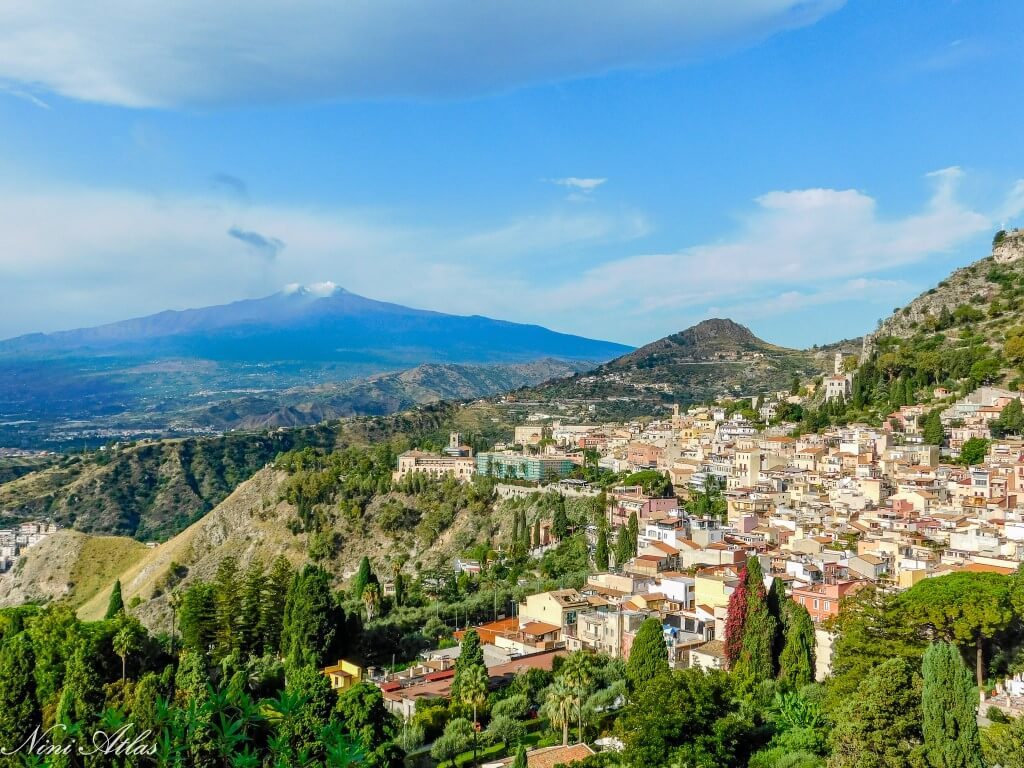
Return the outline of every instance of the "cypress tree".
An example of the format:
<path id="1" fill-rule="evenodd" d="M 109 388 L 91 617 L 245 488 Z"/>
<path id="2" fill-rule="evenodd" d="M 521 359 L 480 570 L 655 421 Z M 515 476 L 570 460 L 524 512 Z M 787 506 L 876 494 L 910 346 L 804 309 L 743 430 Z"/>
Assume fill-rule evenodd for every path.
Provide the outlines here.
<path id="1" fill-rule="evenodd" d="M 553 515 L 552 528 L 552 533 L 556 539 L 561 540 L 568 536 L 569 530 L 569 521 L 565 506 L 565 498 L 559 495 L 557 504 Z"/>
<path id="2" fill-rule="evenodd" d="M 35 657 L 28 633 L 21 632 L 5 640 L 0 651 L 0 748 L 9 751 L 16 749 L 41 724 L 34 677 Z"/>
<path id="3" fill-rule="evenodd" d="M 341 649 L 341 635 L 345 622 L 345 613 L 336 602 L 330 588 L 330 575 L 318 566 L 308 565 L 301 572 L 296 574 L 286 600 L 281 652 L 292 668 L 308 665 L 322 667 L 327 660 L 335 658 Z"/>
<path id="4" fill-rule="evenodd" d="M 785 639 L 779 658 L 779 680 L 794 689 L 812 683 L 815 677 L 815 637 L 813 623 L 806 607 L 789 600 L 784 607 L 785 623 Z"/>
<path id="5" fill-rule="evenodd" d="M 531 541 L 531 529 L 528 523 L 526 512 L 524 509 L 521 513 L 520 530 L 520 534 L 522 538 L 522 546 L 525 552 L 529 552 Z"/>
<path id="6" fill-rule="evenodd" d="M 615 556 L 617 568 L 621 569 L 624 565 L 632 556 L 632 547 L 630 546 L 627 529 L 625 525 L 620 525 L 618 531 L 616 539 L 616 552 Z"/>
<path id="7" fill-rule="evenodd" d="M 482 668 L 486 671 L 482 647 L 479 636 L 475 629 L 469 628 L 464 634 L 460 645 L 461 649 L 455 664 L 455 673 L 450 691 L 450 701 L 459 701 L 461 697 L 461 691 L 463 683 L 472 676 L 479 673 L 475 672 L 476 668 Z"/>
<path id="8" fill-rule="evenodd" d="M 658 619 L 652 617 L 644 620 L 637 632 L 630 650 L 625 672 L 627 683 L 631 691 L 635 691 L 649 681 L 662 674 L 667 674 L 670 670 L 662 625 Z"/>
<path id="9" fill-rule="evenodd" d="M 922 659 L 922 672 L 924 680 L 922 699 L 923 720 L 922 729 L 928 763 L 932 768 L 982 768 L 981 751 L 977 719 L 978 694 L 970 671 L 963 662 L 958 650 L 947 641 L 929 645 Z"/>
<path id="10" fill-rule="evenodd" d="M 364 556 L 360 562 L 357 572 L 353 578 L 352 589 L 352 595 L 354 599 L 358 601 L 362 599 L 362 595 L 365 588 L 370 582 L 372 577 L 372 571 L 368 557 Z"/>
<path id="11" fill-rule="evenodd" d="M 511 768 L 528 768 L 528 763 L 526 749 L 524 745 L 520 744 L 517 749 L 514 761 L 511 765 Z"/>
<path id="12" fill-rule="evenodd" d="M 107 609 L 104 618 L 107 619 L 112 619 L 124 611 L 124 605 L 122 595 L 122 589 L 120 579 L 115 581 L 108 603 Z"/>
<path id="13" fill-rule="evenodd" d="M 598 525 L 597 540 L 595 550 L 595 565 L 598 571 L 607 571 L 609 566 L 609 552 L 607 530 L 607 525 L 602 518 Z"/>
<path id="14" fill-rule="evenodd" d="M 629 516 L 627 529 L 630 543 L 630 557 L 637 555 L 638 550 L 639 525 L 636 512 L 634 512 Z"/>
<path id="15" fill-rule="evenodd" d="M 751 685 L 774 677 L 774 668 L 772 652 L 777 622 L 768 609 L 766 592 L 764 586 L 761 567 L 757 557 L 749 557 L 746 572 L 747 601 L 741 653 L 735 668 L 741 673 L 741 680 Z"/>
<path id="16" fill-rule="evenodd" d="M 534 521 L 533 538 L 533 545 L 535 548 L 541 546 L 541 522 L 539 517 Z"/>
<path id="17" fill-rule="evenodd" d="M 779 659 L 785 643 L 786 623 L 788 615 L 788 605 L 791 601 L 787 597 L 784 584 L 781 579 L 773 578 L 766 598 L 769 613 L 776 620 L 776 631 L 773 639 L 772 656 L 775 669 L 778 673 L 779 665 Z"/>
<path id="18" fill-rule="evenodd" d="M 520 519 L 519 512 L 517 509 L 513 515 L 513 523 L 511 537 L 511 548 L 515 548 L 520 541 Z"/>

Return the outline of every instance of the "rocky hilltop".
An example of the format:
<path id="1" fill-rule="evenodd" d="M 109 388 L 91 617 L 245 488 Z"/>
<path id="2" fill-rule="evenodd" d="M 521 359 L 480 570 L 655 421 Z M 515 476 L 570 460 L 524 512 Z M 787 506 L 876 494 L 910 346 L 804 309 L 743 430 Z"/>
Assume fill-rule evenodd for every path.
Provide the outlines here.
<path id="1" fill-rule="evenodd" d="M 700 401 L 722 395 L 751 394 L 789 387 L 794 376 L 802 378 L 816 375 L 822 371 L 822 361 L 813 353 L 781 347 L 760 339 L 746 327 L 728 319 L 709 319 L 689 328 L 656 341 L 584 373 L 558 380 L 517 394 L 524 399 L 617 401 L 620 413 L 651 413 L 667 403 Z"/>
<path id="2" fill-rule="evenodd" d="M 864 336 L 863 349 L 865 357 L 875 350 L 880 339 L 891 338 L 909 339 L 916 336 L 941 333 L 947 336 L 963 337 L 967 332 L 981 337 L 995 349 L 1001 349 L 1006 341 L 1006 332 L 1024 321 L 1024 228 L 996 233 L 991 254 L 957 270 L 934 287 L 926 291 L 882 321 L 876 331 Z"/>

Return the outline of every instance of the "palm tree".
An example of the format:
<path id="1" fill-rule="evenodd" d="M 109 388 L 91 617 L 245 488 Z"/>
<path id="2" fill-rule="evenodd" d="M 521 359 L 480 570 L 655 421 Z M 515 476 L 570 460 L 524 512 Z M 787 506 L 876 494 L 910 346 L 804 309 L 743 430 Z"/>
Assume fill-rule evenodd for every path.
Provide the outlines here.
<path id="1" fill-rule="evenodd" d="M 577 651 L 568 657 L 561 670 L 560 677 L 577 698 L 578 741 L 583 743 L 583 704 L 590 692 L 594 677 L 593 662 L 591 656 L 583 651 Z"/>
<path id="2" fill-rule="evenodd" d="M 371 582 L 363 588 L 362 599 L 367 616 L 367 622 L 372 621 L 379 607 L 381 598 L 379 586 L 375 582 Z"/>
<path id="3" fill-rule="evenodd" d="M 112 641 L 113 649 L 122 661 L 122 682 L 126 676 L 126 656 L 140 649 L 142 643 L 143 629 L 136 619 L 129 618 L 122 621 L 122 625 L 114 636 Z"/>
<path id="4" fill-rule="evenodd" d="M 485 667 L 478 664 L 466 670 L 460 683 L 459 696 L 461 703 L 472 708 L 474 729 L 473 738 L 474 765 L 477 760 L 477 731 L 479 726 L 477 716 L 478 707 L 482 707 L 486 702 L 489 681 L 489 677 Z"/>
<path id="5" fill-rule="evenodd" d="M 563 734 L 562 746 L 568 746 L 568 730 L 573 711 L 578 698 L 576 694 L 563 679 L 558 678 L 548 687 L 542 709 L 543 714 L 553 726 L 562 728 Z"/>

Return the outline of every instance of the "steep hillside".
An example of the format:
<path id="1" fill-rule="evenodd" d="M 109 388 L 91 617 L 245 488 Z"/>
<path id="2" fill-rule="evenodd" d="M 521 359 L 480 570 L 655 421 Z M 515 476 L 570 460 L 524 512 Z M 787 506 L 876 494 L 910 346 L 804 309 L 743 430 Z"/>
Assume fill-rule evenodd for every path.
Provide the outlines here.
<path id="1" fill-rule="evenodd" d="M 745 394 L 789 387 L 794 375 L 805 376 L 820 373 L 820 366 L 811 353 L 776 346 L 759 339 L 747 328 L 727 319 L 712 319 L 647 345 L 585 373 L 562 379 L 520 394 L 525 399 L 624 399 L 634 402 L 639 410 L 663 403 L 697 401 L 723 394 Z"/>
<path id="2" fill-rule="evenodd" d="M 168 627 L 170 620 L 169 594 L 196 580 L 212 580 L 221 561 L 233 556 L 242 568 L 255 561 L 266 565 L 281 554 L 298 566 L 318 550 L 313 538 L 329 535 L 333 540 L 331 551 L 317 554 L 318 563 L 333 574 L 339 587 L 352 575 L 362 557 L 367 556 L 383 574 L 397 561 L 410 574 L 450 564 L 451 558 L 478 542 L 498 543 L 511 529 L 511 519 L 504 505 L 493 501 L 489 484 L 432 483 L 424 487 L 397 488 L 370 494 L 358 513 L 338 514 L 338 500 L 333 497 L 322 504 L 319 531 L 313 534 L 298 529 L 301 510 L 285 499 L 293 473 L 268 467 L 244 483 L 210 513 L 171 540 L 146 550 L 119 573 L 110 575 L 106 587 L 87 600 L 79 600 L 81 618 L 92 619 L 102 617 L 114 578 L 120 578 L 126 604 L 137 598 L 143 603 L 132 611 L 151 627 Z M 40 561 L 36 576 L 46 583 L 62 577 L 44 570 Z M 74 551 L 65 556 L 66 561 L 74 561 Z"/>
<path id="3" fill-rule="evenodd" d="M 46 538 L 24 552 L 13 569 L 0 577 L 0 606 L 17 605 L 26 602 L 42 602 L 65 600 L 75 607 L 89 600 L 102 591 L 109 591 L 111 585 L 118 575 L 145 556 L 150 550 L 140 542 L 125 537 L 93 536 L 70 530 L 63 530 Z"/>
<path id="4" fill-rule="evenodd" d="M 901 382 L 913 389 L 916 401 L 930 398 L 929 386 L 940 385 L 952 390 L 970 388 L 987 382 L 1017 387 L 1024 381 L 1021 376 L 1024 364 L 1024 230 L 997 233 L 991 255 L 958 270 L 880 323 L 877 331 L 865 337 L 859 377 L 862 384 Z"/>
<path id="5" fill-rule="evenodd" d="M 231 433 L 220 437 L 144 442 L 68 457 L 55 465 L 0 485 L 0 507 L 9 517 L 47 519 L 87 532 L 128 535 L 141 540 L 162 540 L 176 534 L 216 506 L 243 481 L 284 451 L 307 447 L 331 449 L 348 445 L 363 445 L 391 438 L 414 440 L 426 438 L 443 445 L 448 429 L 460 429 L 484 445 L 499 426 L 492 415 L 483 416 L 480 408 L 463 408 L 451 403 L 436 403 L 386 417 L 362 417 L 297 429 Z"/>

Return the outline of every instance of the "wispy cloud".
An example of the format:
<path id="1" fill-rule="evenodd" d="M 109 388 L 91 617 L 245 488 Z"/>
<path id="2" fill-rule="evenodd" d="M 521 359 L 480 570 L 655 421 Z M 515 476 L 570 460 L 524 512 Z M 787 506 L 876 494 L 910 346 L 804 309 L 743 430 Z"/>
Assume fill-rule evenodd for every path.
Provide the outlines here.
<path id="1" fill-rule="evenodd" d="M 569 200 L 575 202 L 587 201 L 591 199 L 592 193 L 599 187 L 607 182 L 607 178 L 593 178 L 566 177 L 551 179 L 550 182 L 559 186 L 568 187 L 571 191 L 567 198 Z"/>
<path id="2" fill-rule="evenodd" d="M 245 244 L 251 252 L 270 261 L 274 260 L 285 246 L 284 242 L 277 238 L 265 236 L 257 232 L 245 230 L 233 226 L 228 229 L 227 234 L 231 237 Z"/>
<path id="3" fill-rule="evenodd" d="M 484 4 L 468 0 L 380 0 L 359 3 L 330 0 L 235 0 L 135 3 L 127 14 L 122 0 L 5 0 L 0 15 L 0 77 L 15 83 L 33 84 L 77 99 L 138 107 L 394 98 L 456 98 L 540 82 L 591 75 L 616 69 L 670 65 L 736 48 L 786 30 L 811 24 L 843 5 L 844 0 L 684 0 L 675 2 L 595 3 L 585 0 L 499 0 Z"/>
<path id="4" fill-rule="evenodd" d="M 49 110 L 51 109 L 50 105 L 41 98 L 29 90 L 6 84 L 0 81 L 0 92 L 6 93 L 14 97 L 27 101 L 40 109 Z"/>

